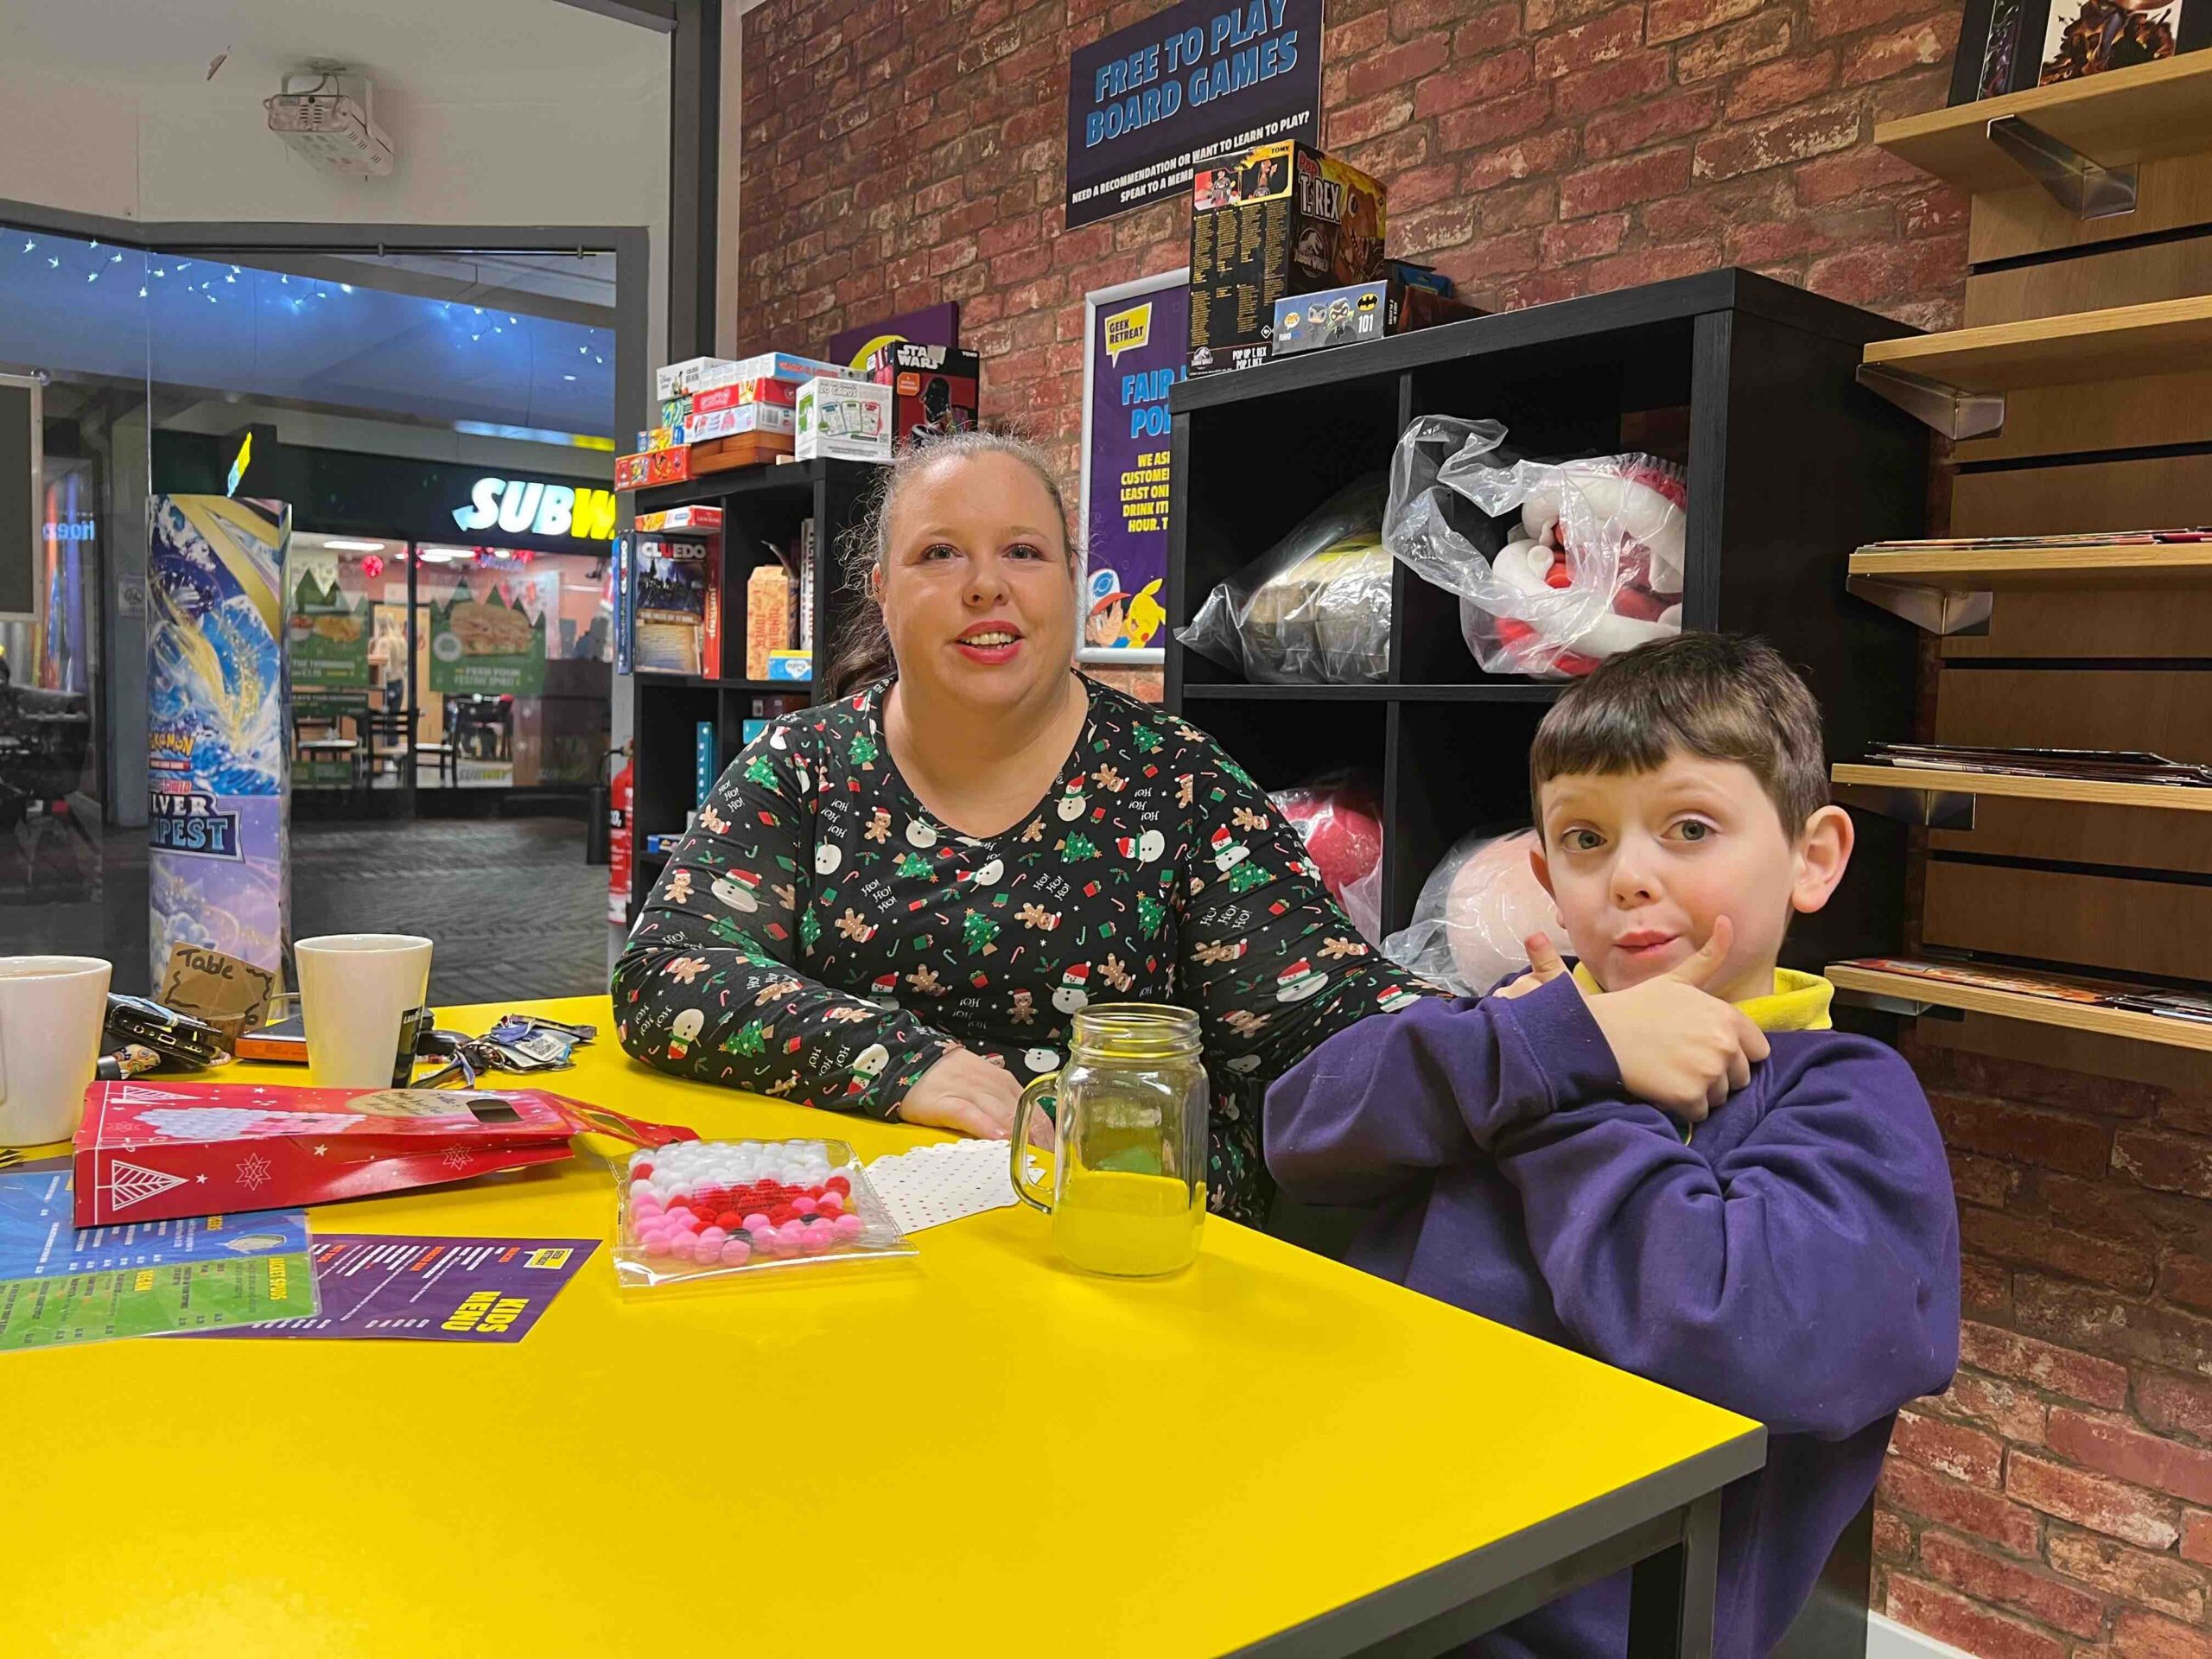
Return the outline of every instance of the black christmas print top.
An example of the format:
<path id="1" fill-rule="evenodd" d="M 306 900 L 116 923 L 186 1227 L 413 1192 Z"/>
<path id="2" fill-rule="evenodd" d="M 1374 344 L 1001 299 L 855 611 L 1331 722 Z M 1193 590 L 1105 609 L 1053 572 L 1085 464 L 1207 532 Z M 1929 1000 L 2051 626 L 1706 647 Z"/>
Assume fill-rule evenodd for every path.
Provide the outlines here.
<path id="1" fill-rule="evenodd" d="M 1332 1033 L 1429 992 L 1372 953 L 1326 893 L 1297 835 L 1249 776 L 1200 732 L 1179 718 L 1088 681 L 1089 717 L 1061 773 L 1036 810 L 1000 836 L 970 838 L 935 820 L 913 795 L 889 756 L 880 715 L 887 686 L 777 720 L 725 770 L 645 905 L 613 973 L 617 1034 L 628 1052 L 662 1071 L 834 1109 L 892 1116 L 914 1082 L 950 1048 L 962 1045 L 1026 1081 L 1060 1066 L 1069 1050 L 1071 1015 L 1093 1000 L 1172 1002 L 1197 1010 L 1214 1095 L 1210 1203 L 1225 1214 L 1255 1216 L 1265 1204 L 1258 1112 L 1266 1085 Z"/>

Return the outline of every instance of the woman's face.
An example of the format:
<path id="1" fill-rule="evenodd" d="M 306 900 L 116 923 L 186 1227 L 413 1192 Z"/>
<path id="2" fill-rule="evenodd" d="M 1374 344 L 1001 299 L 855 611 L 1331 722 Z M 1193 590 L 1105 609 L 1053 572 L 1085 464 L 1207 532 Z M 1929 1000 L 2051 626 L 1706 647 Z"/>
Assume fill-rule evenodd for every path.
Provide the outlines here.
<path id="1" fill-rule="evenodd" d="M 1069 671 L 1075 643 L 1074 592 L 1065 535 L 1052 497 L 1030 467 L 1012 455 L 988 453 L 927 466 L 903 486 L 889 518 L 887 561 L 880 578 L 881 606 L 901 678 L 971 702 L 1009 707 L 1037 694 Z"/>

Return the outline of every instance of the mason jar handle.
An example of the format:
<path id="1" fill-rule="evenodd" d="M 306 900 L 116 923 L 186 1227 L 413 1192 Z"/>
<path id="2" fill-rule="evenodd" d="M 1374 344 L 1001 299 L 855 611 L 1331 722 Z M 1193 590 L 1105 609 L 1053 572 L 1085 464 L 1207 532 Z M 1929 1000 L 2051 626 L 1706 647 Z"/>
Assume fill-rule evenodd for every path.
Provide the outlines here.
<path id="1" fill-rule="evenodd" d="M 1010 1179 L 1018 1197 L 1033 1207 L 1049 1215 L 1053 1208 L 1049 1193 L 1033 1185 L 1027 1177 L 1027 1156 L 1028 1131 L 1034 1108 L 1061 1075 L 1058 1070 L 1036 1077 L 1024 1088 L 1013 1126 L 1010 1144 Z"/>

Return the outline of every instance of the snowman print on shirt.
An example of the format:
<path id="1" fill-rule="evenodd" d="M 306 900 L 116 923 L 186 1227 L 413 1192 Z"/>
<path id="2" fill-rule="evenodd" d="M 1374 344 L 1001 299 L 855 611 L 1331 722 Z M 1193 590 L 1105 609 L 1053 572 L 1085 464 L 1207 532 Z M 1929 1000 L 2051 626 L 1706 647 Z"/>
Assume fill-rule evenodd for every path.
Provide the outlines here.
<path id="1" fill-rule="evenodd" d="M 1224 875 L 1249 856 L 1249 849 L 1234 839 L 1228 826 L 1223 825 L 1214 831 L 1209 841 L 1209 847 L 1217 868 Z"/>
<path id="2" fill-rule="evenodd" d="M 1087 982 L 1090 969 L 1088 963 L 1077 963 L 1066 969 L 1052 996 L 1053 1007 L 1062 1014 L 1071 1015 L 1080 1012 L 1088 1006 Z"/>
<path id="3" fill-rule="evenodd" d="M 687 1057 L 691 1044 L 697 1040 L 704 1027 L 706 1014 L 698 1008 L 687 1008 L 677 1012 L 671 1023 L 668 1055 L 671 1059 L 679 1060 Z"/>
<path id="4" fill-rule="evenodd" d="M 848 1096 L 858 1096 L 870 1088 L 888 1065 L 889 1053 L 883 1045 L 876 1044 L 869 1046 L 856 1058 L 853 1066 L 851 1078 L 845 1091 Z"/>
<path id="5" fill-rule="evenodd" d="M 1308 960 L 1300 958 L 1281 971 L 1277 977 L 1276 1000 L 1281 1003 L 1302 1002 L 1325 988 L 1325 977 L 1313 969 Z"/>
<path id="6" fill-rule="evenodd" d="M 1025 1065 L 1031 1072 L 1040 1075 L 1056 1071 L 1059 1067 L 1060 1058 L 1056 1051 L 1043 1047 L 1033 1047 L 1026 1052 L 1023 1058 Z"/>
<path id="7" fill-rule="evenodd" d="M 817 874 L 826 876 L 834 874 L 842 864 L 842 851 L 835 842 L 824 841 L 817 847 L 814 860 L 814 868 Z"/>
<path id="8" fill-rule="evenodd" d="M 751 873 L 735 868 L 713 880 L 711 889 L 715 898 L 729 909 L 739 913 L 752 913 L 759 910 L 757 890 L 760 877 Z"/>
<path id="9" fill-rule="evenodd" d="M 934 828 L 925 822 L 918 819 L 909 822 L 905 833 L 906 839 L 911 846 L 918 849 L 925 849 L 935 845 L 939 838 Z"/>
<path id="10" fill-rule="evenodd" d="M 1002 879 L 1004 873 L 1003 861 L 994 856 L 973 872 L 972 878 L 976 883 L 981 886 L 995 886 Z"/>
<path id="11" fill-rule="evenodd" d="M 1084 791 L 1085 775 L 1078 774 L 1065 785 L 1061 798 L 1056 804 L 1057 816 L 1063 821 L 1071 823 L 1082 818 L 1087 808 L 1087 798 Z"/>

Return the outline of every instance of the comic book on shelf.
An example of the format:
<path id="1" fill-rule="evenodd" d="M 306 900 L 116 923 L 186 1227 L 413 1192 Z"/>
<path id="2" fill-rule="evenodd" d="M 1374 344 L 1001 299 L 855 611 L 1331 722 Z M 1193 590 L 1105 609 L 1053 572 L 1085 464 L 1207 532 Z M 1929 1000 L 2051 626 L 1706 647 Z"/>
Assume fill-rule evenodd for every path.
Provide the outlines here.
<path id="1" fill-rule="evenodd" d="M 2212 996 L 2152 986 L 1988 964 L 1962 959 L 1872 957 L 1853 959 L 1836 965 L 1968 988 L 2141 1013 L 2202 1023 L 2212 1023 Z"/>

